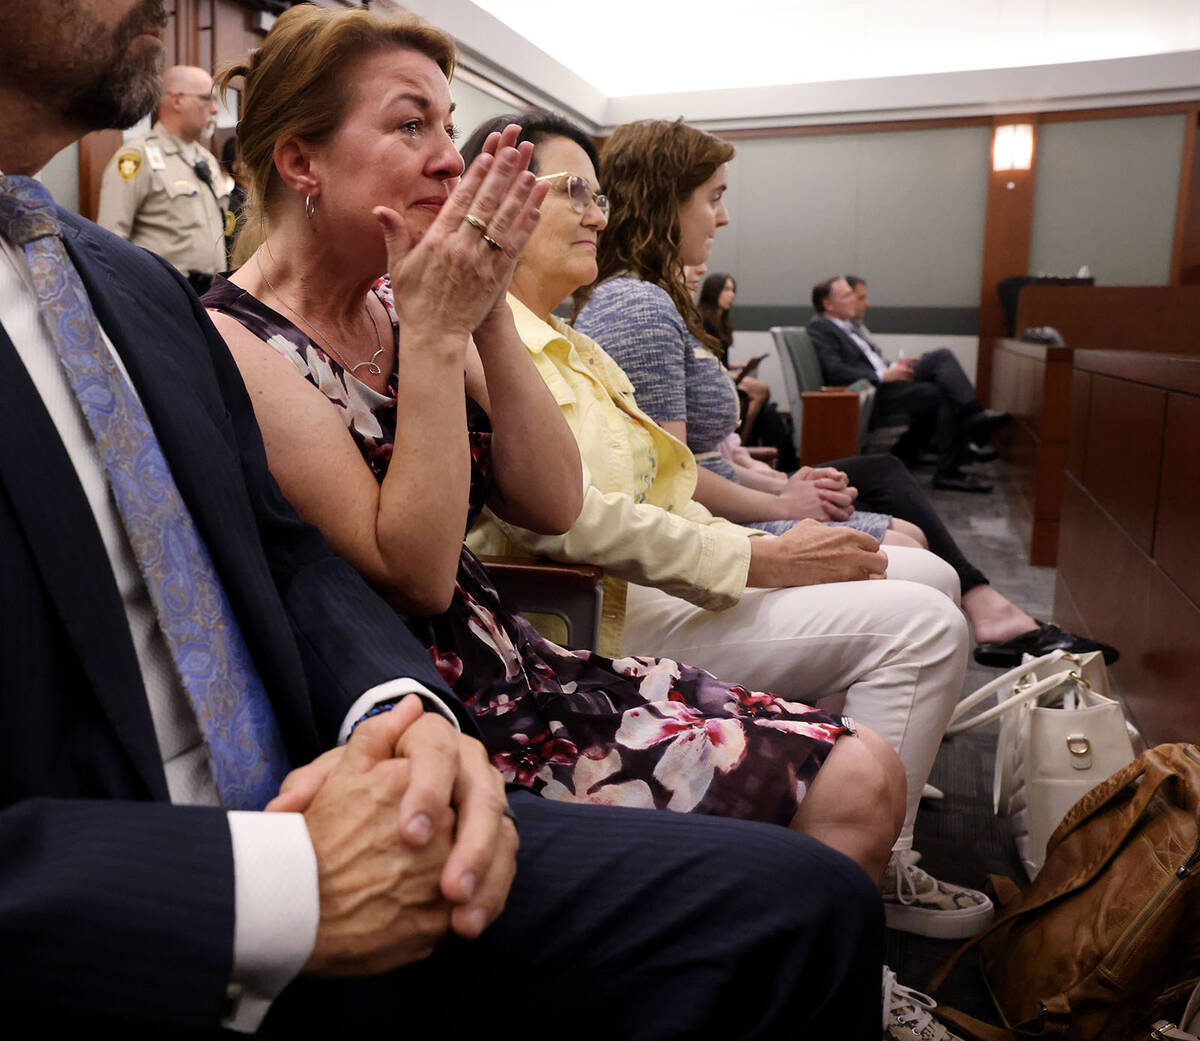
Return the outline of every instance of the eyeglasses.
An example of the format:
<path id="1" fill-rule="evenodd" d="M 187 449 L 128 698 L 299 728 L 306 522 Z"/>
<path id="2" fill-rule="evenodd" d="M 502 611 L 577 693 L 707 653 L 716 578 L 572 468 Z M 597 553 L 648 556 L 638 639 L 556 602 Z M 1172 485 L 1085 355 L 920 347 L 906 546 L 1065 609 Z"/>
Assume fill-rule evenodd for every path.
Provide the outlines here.
<path id="1" fill-rule="evenodd" d="M 175 92 L 170 92 L 172 96 L 184 96 L 197 98 L 209 103 L 215 103 L 217 99 L 214 93 L 210 92 L 205 94 L 190 92 L 173 91 Z"/>
<path id="2" fill-rule="evenodd" d="M 557 173 L 536 177 L 536 181 L 553 180 L 566 177 L 564 190 L 574 211 L 581 214 L 594 204 L 607 221 L 610 210 L 610 203 L 607 196 L 593 191 L 585 178 L 563 171 Z"/>

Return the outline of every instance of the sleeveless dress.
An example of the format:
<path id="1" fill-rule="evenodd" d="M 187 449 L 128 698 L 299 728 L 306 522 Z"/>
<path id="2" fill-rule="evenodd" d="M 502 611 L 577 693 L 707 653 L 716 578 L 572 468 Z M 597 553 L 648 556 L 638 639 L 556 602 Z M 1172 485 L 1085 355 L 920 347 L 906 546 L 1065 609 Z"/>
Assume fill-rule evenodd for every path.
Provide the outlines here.
<path id="1" fill-rule="evenodd" d="M 475 718 L 492 762 L 506 780 L 553 799 L 702 813 L 787 824 L 836 738 L 855 729 L 849 717 L 828 715 L 804 704 L 719 681 L 707 672 L 666 659 L 634 658 L 610 659 L 588 651 L 569 651 L 546 640 L 500 596 L 482 563 L 463 546 L 451 608 L 436 617 L 406 619 L 408 626 L 426 647 L 441 676 Z M 397 375 L 394 371 L 384 395 L 360 382 L 288 320 L 230 282 L 219 278 L 203 300 L 208 308 L 229 315 L 281 353 L 340 410 L 354 440 L 378 480 L 386 474 L 394 441 Z M 465 519 L 464 534 L 490 494 L 490 424 L 486 413 L 468 396 L 468 432 L 471 459 L 470 516 Z M 397 329 L 389 287 L 382 281 L 375 289 Z"/>

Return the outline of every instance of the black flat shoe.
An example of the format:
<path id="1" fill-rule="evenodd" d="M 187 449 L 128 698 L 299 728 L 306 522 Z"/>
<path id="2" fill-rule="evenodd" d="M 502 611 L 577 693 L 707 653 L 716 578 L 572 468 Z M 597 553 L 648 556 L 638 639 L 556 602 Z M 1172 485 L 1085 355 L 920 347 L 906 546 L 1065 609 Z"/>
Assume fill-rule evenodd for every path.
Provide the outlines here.
<path id="1" fill-rule="evenodd" d="M 973 462 L 985 463 L 993 461 L 997 459 L 998 453 L 996 449 L 990 446 L 981 446 L 972 442 L 967 445 L 967 449 L 968 461 Z"/>
<path id="2" fill-rule="evenodd" d="M 974 659 L 980 665 L 1005 668 L 1010 668 L 1020 664 L 1023 653 L 1038 656 L 1060 649 L 1079 654 L 1094 651 L 1101 651 L 1106 665 L 1111 665 L 1119 659 L 1119 651 L 1112 646 L 1067 632 L 1052 624 L 1039 622 L 1038 628 L 1020 634 L 1006 641 L 980 644 L 974 649 Z"/>
<path id="3" fill-rule="evenodd" d="M 932 484 L 935 489 L 984 494 L 992 492 L 992 485 L 981 482 L 976 478 L 959 470 L 936 472 L 932 480 Z"/>

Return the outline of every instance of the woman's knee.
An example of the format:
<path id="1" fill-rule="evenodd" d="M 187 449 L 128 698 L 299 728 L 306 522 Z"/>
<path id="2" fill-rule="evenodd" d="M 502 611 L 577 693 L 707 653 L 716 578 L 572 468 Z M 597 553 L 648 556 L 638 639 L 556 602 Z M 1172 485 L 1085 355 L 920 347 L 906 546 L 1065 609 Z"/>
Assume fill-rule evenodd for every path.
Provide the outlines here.
<path id="1" fill-rule="evenodd" d="M 892 517 L 891 530 L 905 536 L 915 544 L 917 548 L 928 549 L 928 541 L 923 531 L 918 525 L 898 517 Z"/>
<path id="2" fill-rule="evenodd" d="M 960 583 L 956 572 L 948 563 L 927 550 L 914 547 L 898 546 L 889 551 L 888 578 L 892 580 L 901 580 L 921 585 L 936 590 L 956 608 L 960 601 Z"/>
<path id="3" fill-rule="evenodd" d="M 878 764 L 883 775 L 886 797 L 891 808 L 894 833 L 891 841 L 894 841 L 903 824 L 907 806 L 907 774 L 905 766 L 898 753 L 892 746 L 873 730 L 860 724 L 857 728 L 858 736 Z"/>
<path id="4" fill-rule="evenodd" d="M 842 737 L 835 745 L 810 788 L 801 807 L 798 822 L 805 831 L 844 825 L 861 829 L 873 848 L 873 858 L 886 857 L 902 825 L 907 792 L 904 766 L 896 752 L 870 728 L 858 725 L 858 735 Z"/>
<path id="5" fill-rule="evenodd" d="M 952 570 L 939 559 L 933 558 L 948 569 L 953 578 L 953 598 L 944 587 L 940 593 L 932 583 L 918 587 L 921 591 L 914 594 L 911 610 L 914 622 L 921 630 L 937 634 L 946 647 L 960 650 L 964 660 L 969 643 L 969 634 L 966 620 L 958 604 L 958 581 Z M 927 551 L 921 551 L 924 557 L 934 557 Z"/>
<path id="6" fill-rule="evenodd" d="M 899 546 L 916 549 L 924 548 L 913 537 L 895 526 L 895 520 L 892 525 L 885 533 L 881 541 L 884 546 Z"/>
<path id="7" fill-rule="evenodd" d="M 909 650 L 905 654 L 919 662 L 922 668 L 945 663 L 960 663 L 964 669 L 969 645 L 967 622 L 956 601 L 951 599 L 944 588 L 940 590 L 934 585 L 900 579 L 871 585 L 885 586 L 888 600 L 883 609 L 901 621 L 895 633 Z M 894 555 L 932 557 L 927 551 L 897 550 Z M 962 693 L 956 690 L 952 695 L 956 698 Z"/>
<path id="8" fill-rule="evenodd" d="M 761 401 L 766 401 L 770 396 L 770 386 L 766 383 L 751 377 L 746 377 L 740 385 L 741 389 L 745 391 L 750 398 Z"/>

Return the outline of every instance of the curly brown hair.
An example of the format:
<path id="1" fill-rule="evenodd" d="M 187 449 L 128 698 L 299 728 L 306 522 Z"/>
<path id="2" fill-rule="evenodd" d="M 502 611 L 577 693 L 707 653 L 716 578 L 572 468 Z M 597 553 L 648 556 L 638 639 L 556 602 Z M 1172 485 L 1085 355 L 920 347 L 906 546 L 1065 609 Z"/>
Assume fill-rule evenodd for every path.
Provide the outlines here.
<path id="1" fill-rule="evenodd" d="M 613 132 L 601 149 L 598 175 L 612 206 L 608 226 L 598 240 L 598 282 L 624 271 L 667 291 L 693 336 L 716 354 L 719 341 L 705 332 L 700 315 L 686 288 L 680 251 L 679 206 L 736 153 L 733 145 L 679 121 L 645 120 L 622 125 Z M 592 287 L 587 287 L 576 296 L 576 310 L 581 309 Z"/>
<path id="2" fill-rule="evenodd" d="M 305 4 L 282 12 L 259 48 L 240 61 L 227 64 L 215 77 L 216 88 L 224 92 L 235 79 L 242 78 L 241 114 L 236 133 L 238 154 L 251 184 L 233 248 L 235 266 L 245 261 L 265 238 L 270 209 L 284 187 L 273 161 L 275 141 L 294 136 L 315 144 L 330 139 L 339 128 L 354 95 L 347 88 L 349 78 L 369 55 L 392 48 L 414 50 L 432 59 L 450 81 L 457 56 L 453 38 L 415 15 L 384 16 L 363 9 L 333 10 Z"/>

